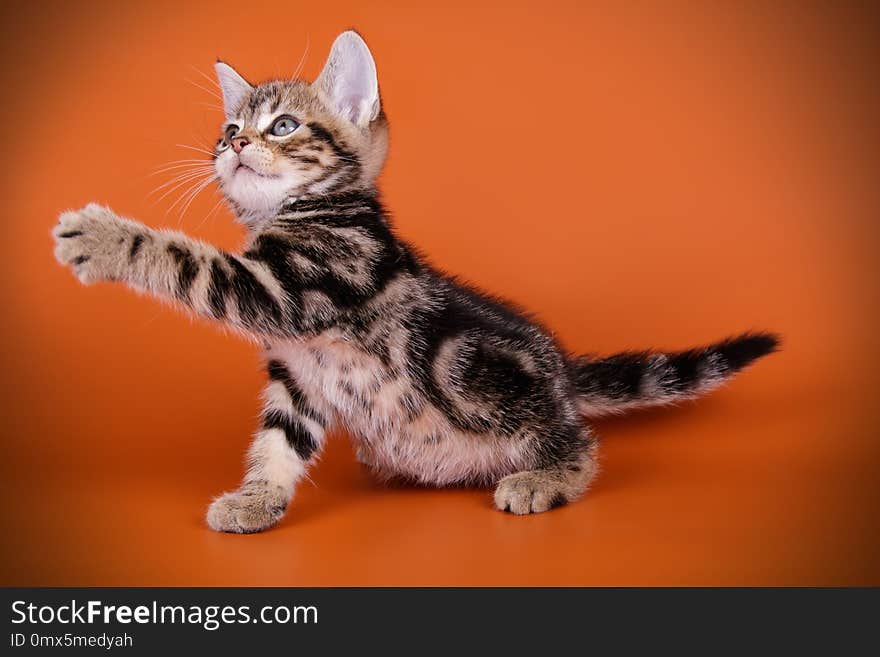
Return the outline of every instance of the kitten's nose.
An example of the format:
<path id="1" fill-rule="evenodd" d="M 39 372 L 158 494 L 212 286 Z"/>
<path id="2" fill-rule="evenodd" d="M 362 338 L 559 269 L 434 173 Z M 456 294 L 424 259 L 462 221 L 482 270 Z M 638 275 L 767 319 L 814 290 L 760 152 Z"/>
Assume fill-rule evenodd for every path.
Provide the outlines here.
<path id="1" fill-rule="evenodd" d="M 246 137 L 237 137 L 231 140 L 231 144 L 233 148 L 235 153 L 240 153 L 246 145 L 250 144 L 250 140 Z"/>

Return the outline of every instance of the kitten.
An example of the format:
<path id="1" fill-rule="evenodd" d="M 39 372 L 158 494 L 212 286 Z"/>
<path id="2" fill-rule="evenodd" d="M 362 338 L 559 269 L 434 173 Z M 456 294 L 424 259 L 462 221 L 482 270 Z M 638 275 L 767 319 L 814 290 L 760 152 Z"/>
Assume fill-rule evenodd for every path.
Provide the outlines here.
<path id="1" fill-rule="evenodd" d="M 214 530 L 243 533 L 263 531 L 280 521 L 299 481 L 323 446 L 328 429 L 342 423 L 356 441 L 359 460 L 380 475 L 440 486 L 463 483 L 494 485 L 496 508 L 518 514 L 542 512 L 580 497 L 596 474 L 596 440 L 583 418 L 688 399 L 712 389 L 757 358 L 776 350 L 777 337 L 764 333 L 747 334 L 703 348 L 674 353 L 625 353 L 605 358 L 571 357 L 546 331 L 511 306 L 464 285 L 433 268 L 393 232 L 374 185 L 386 154 L 388 126 L 380 101 L 375 63 L 361 36 L 348 30 L 337 38 L 321 74 L 314 83 L 280 80 L 253 86 L 223 61 L 215 64 L 227 117 L 212 159 L 221 188 L 238 218 L 250 229 L 244 253 L 228 253 L 174 231 L 155 230 L 94 204 L 63 214 L 54 230 L 56 257 L 86 283 L 103 280 L 120 281 L 238 329 L 264 344 L 268 375 L 261 426 L 249 450 L 247 471 L 240 489 L 220 495 L 209 507 L 206 521 Z"/>

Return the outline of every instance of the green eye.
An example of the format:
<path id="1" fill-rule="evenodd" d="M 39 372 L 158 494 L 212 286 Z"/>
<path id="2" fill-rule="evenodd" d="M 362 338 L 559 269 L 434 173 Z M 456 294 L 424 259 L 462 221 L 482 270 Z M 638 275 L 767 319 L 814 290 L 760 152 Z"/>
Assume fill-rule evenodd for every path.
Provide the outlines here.
<path id="1" fill-rule="evenodd" d="M 274 121 L 270 128 L 270 133 L 275 136 L 282 137 L 290 135 L 293 132 L 299 127 L 299 123 L 292 117 L 288 115 L 283 115 Z"/>

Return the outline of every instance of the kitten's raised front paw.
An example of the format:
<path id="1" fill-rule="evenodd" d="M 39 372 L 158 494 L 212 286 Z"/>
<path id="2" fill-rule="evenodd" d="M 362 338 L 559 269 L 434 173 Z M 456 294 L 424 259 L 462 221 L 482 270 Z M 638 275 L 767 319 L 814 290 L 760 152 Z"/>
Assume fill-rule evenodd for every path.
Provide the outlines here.
<path id="1" fill-rule="evenodd" d="M 214 531 L 234 533 L 254 533 L 266 530 L 276 524 L 283 517 L 287 504 L 287 497 L 279 487 L 259 484 L 247 484 L 237 491 L 225 493 L 213 501 L 207 512 L 207 523 Z"/>
<path id="2" fill-rule="evenodd" d="M 100 280 L 116 280 L 122 275 L 130 245 L 128 244 L 137 232 L 137 224 L 121 218 L 107 208 L 93 203 L 79 210 L 62 213 L 52 233 L 56 245 L 54 252 L 56 258 L 60 263 L 71 267 L 81 282 L 86 284 Z"/>
<path id="3" fill-rule="evenodd" d="M 498 483 L 494 496 L 495 505 L 499 510 L 506 511 L 519 515 L 543 512 L 567 503 L 566 488 L 565 482 L 557 473 L 538 470 L 515 473 L 505 477 Z"/>

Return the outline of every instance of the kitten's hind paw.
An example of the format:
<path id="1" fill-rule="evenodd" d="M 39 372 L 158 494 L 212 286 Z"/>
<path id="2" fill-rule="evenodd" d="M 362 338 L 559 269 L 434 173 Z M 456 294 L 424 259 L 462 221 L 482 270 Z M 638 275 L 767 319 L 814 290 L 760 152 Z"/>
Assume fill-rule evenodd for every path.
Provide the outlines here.
<path id="1" fill-rule="evenodd" d="M 500 510 L 522 515 L 544 512 L 575 500 L 584 493 L 597 473 L 596 448 L 595 442 L 590 442 L 576 460 L 560 464 L 555 467 L 518 472 L 504 477 L 497 484 L 494 495 L 495 506 Z"/>
<path id="2" fill-rule="evenodd" d="M 282 517 L 286 509 L 288 497 L 279 487 L 262 484 L 247 484 L 237 491 L 225 493 L 217 498 L 209 507 L 206 518 L 208 526 L 215 531 L 241 534 L 261 532 L 275 525 Z"/>

